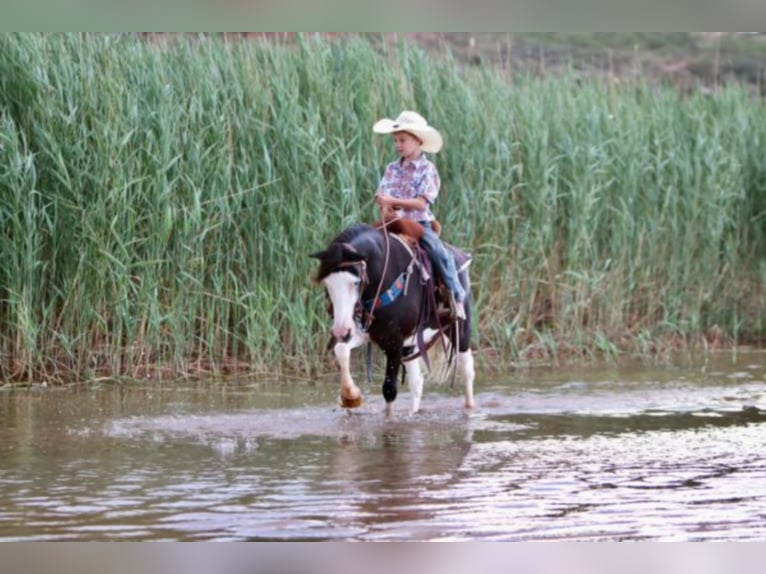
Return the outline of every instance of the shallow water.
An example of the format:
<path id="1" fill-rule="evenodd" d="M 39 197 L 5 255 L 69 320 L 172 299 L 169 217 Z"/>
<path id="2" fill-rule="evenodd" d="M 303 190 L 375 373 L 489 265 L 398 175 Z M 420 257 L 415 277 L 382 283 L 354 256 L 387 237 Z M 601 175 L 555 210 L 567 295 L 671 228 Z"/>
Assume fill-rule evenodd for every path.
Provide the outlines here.
<path id="1" fill-rule="evenodd" d="M 103 385 L 0 390 L 0 540 L 759 540 L 766 538 L 766 354 L 750 353 L 733 362 L 729 354 L 695 368 L 556 369 L 510 374 L 502 380 L 477 380 L 477 409 L 469 415 L 462 410 L 459 385 L 426 386 L 422 414 L 408 416 L 408 388 L 401 389 L 392 419 L 385 418 L 377 384 L 365 390 L 366 405 L 350 413 L 337 406 L 337 384 L 266 381 Z"/>

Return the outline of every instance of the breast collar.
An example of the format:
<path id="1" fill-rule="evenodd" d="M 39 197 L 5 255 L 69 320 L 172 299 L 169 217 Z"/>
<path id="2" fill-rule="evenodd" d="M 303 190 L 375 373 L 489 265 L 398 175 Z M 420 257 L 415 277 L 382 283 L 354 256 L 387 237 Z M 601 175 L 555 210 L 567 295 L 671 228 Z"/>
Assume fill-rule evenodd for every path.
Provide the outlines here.
<path id="1" fill-rule="evenodd" d="M 400 296 L 405 292 L 407 278 L 409 271 L 409 267 L 397 277 L 386 291 L 382 292 L 377 298 L 371 298 L 363 300 L 362 303 L 364 310 L 368 312 L 379 309 L 391 304 Z"/>

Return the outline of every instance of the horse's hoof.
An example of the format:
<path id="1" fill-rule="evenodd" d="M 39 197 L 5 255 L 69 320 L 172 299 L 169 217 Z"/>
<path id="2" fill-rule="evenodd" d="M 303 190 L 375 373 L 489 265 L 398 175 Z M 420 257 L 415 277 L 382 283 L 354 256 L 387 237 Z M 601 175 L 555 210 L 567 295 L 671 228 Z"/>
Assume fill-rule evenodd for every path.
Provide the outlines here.
<path id="1" fill-rule="evenodd" d="M 343 408 L 357 408 L 361 406 L 363 402 L 361 394 L 359 397 L 353 398 L 349 398 L 341 396 L 341 402 Z"/>

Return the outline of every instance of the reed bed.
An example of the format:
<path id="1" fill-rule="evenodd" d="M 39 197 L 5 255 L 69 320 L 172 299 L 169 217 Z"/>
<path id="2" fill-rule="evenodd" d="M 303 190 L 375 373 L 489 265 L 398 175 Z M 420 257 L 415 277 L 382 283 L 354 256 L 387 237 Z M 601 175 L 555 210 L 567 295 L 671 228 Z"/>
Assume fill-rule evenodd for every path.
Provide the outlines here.
<path id="1" fill-rule="evenodd" d="M 312 373 L 324 360 L 326 318 L 321 290 L 312 283 L 313 263 L 307 256 L 348 224 L 374 218 L 372 195 L 383 165 L 392 158 L 391 142 L 370 132 L 373 121 L 409 108 L 418 110 L 445 133 L 446 149 L 435 158 L 444 183 L 436 212 L 445 227 L 445 239 L 473 251 L 472 290 L 478 311 L 477 344 L 487 357 L 518 361 L 541 356 L 655 353 L 668 343 L 713 345 L 760 339 L 764 336 L 766 216 L 766 112 L 743 86 L 729 85 L 712 94 L 686 95 L 636 79 L 564 77 L 513 77 L 488 69 L 464 69 L 447 56 L 437 58 L 405 43 L 378 49 L 363 39 L 298 36 L 293 43 L 232 42 L 210 37 L 179 38 L 158 46 L 131 35 L 4 34 L 0 42 L 0 380 L 61 380 L 101 377 L 167 377 L 246 370 Z"/>

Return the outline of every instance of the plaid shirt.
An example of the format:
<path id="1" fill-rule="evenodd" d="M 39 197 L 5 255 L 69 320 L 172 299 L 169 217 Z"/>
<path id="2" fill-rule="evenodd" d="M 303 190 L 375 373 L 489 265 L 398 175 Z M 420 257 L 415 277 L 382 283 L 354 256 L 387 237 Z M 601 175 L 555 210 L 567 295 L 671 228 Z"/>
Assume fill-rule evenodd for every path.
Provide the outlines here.
<path id="1" fill-rule="evenodd" d="M 435 219 L 429 207 L 436 201 L 440 187 L 440 178 L 434 164 L 426 158 L 425 154 L 422 154 L 403 168 L 401 159 L 388 164 L 380 181 L 376 194 L 389 196 L 400 199 L 411 199 L 422 197 L 427 201 L 426 210 L 401 209 L 401 216 L 419 221 L 431 221 Z"/>

